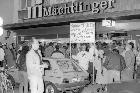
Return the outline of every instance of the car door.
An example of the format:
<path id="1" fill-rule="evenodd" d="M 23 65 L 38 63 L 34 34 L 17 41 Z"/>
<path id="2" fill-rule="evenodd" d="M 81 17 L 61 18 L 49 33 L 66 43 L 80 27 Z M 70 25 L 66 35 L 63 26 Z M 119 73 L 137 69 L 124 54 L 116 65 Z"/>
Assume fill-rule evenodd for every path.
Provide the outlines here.
<path id="1" fill-rule="evenodd" d="M 49 65 L 47 69 L 45 69 L 45 72 L 44 81 L 49 81 L 55 84 L 56 83 L 61 83 L 62 81 L 63 75 L 57 65 L 55 61 L 57 60 L 55 59 L 53 60 L 46 60 L 48 65 Z"/>

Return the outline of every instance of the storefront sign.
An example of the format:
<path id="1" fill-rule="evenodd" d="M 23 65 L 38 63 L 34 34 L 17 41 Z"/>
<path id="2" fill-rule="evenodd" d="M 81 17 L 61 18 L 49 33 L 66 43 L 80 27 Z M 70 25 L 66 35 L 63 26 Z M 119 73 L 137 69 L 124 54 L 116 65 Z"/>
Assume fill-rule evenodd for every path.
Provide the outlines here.
<path id="1" fill-rule="evenodd" d="M 44 0 L 44 4 L 47 5 L 51 5 L 64 3 L 71 2 L 72 1 L 73 2 L 78 0 Z"/>
<path id="2" fill-rule="evenodd" d="M 70 42 L 73 43 L 94 43 L 95 41 L 95 23 L 93 22 L 87 22 L 85 23 L 71 23 L 70 26 Z"/>
<path id="3" fill-rule="evenodd" d="M 114 6 L 115 0 L 105 0 L 103 1 L 94 1 L 93 3 L 81 2 L 75 1 L 77 2 L 72 2 L 64 4 L 60 4 L 52 6 L 45 6 L 44 4 L 38 5 L 33 6 L 35 7 L 28 7 L 28 17 L 27 19 L 37 18 L 44 17 L 52 16 L 63 15 L 76 13 L 87 12 L 92 11 L 93 14 L 101 12 L 99 11 L 104 11 L 104 10 L 113 8 Z"/>

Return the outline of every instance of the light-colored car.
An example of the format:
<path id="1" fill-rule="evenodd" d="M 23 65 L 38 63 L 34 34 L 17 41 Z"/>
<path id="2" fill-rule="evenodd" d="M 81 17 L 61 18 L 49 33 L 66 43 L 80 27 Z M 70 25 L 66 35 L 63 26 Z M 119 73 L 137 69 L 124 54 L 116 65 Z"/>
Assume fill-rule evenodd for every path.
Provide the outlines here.
<path id="1" fill-rule="evenodd" d="M 43 58 L 43 62 L 48 65 L 48 69 L 47 67 L 44 71 L 44 76 L 43 76 L 45 87 L 45 93 L 59 93 L 59 91 L 70 91 L 78 93 L 82 88 L 88 84 L 89 84 L 88 76 L 89 76 L 88 72 L 81 68 L 74 60 L 70 59 L 48 58 Z M 17 68 L 14 68 L 10 70 L 9 75 L 10 73 L 13 77 L 16 83 L 20 83 L 19 75 L 18 75 L 19 73 Z"/>
<path id="2" fill-rule="evenodd" d="M 43 78 L 44 78 L 45 88 L 45 93 L 59 93 L 59 91 L 65 91 L 69 90 L 75 92 L 77 92 L 82 88 L 88 84 L 89 84 L 89 82 L 88 78 L 89 74 L 77 64 L 74 60 L 70 59 L 62 59 L 56 58 L 58 59 L 52 58 L 44 58 L 43 61 L 44 63 L 48 64 L 48 68 L 46 69 L 45 70 Z"/>

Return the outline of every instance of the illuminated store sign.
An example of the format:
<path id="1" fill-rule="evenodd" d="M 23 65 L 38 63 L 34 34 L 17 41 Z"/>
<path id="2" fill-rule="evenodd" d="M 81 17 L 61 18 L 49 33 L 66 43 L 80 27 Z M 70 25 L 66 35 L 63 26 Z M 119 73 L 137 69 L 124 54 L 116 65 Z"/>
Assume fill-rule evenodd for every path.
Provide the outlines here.
<path id="1" fill-rule="evenodd" d="M 115 8 L 114 7 L 115 0 L 105 0 L 103 1 L 94 1 L 93 3 L 81 2 L 73 2 L 72 4 L 72 2 L 64 4 L 59 4 L 52 6 L 46 6 L 42 4 L 40 5 L 36 5 L 33 7 L 28 7 L 28 19 L 43 17 L 53 16 L 62 15 L 71 14 L 75 13 L 88 12 L 90 11 L 95 14 L 96 13 L 101 13 L 99 12 L 107 9 Z"/>

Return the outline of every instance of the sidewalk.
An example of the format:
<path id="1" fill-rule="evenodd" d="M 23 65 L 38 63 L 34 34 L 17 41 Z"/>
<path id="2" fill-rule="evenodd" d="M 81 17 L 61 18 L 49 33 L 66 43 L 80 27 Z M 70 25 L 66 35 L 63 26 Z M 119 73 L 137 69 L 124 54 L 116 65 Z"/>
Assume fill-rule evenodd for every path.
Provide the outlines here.
<path id="1" fill-rule="evenodd" d="M 133 81 L 125 82 L 118 84 L 112 84 L 108 85 L 108 92 L 111 93 L 140 93 L 140 83 L 138 81 L 134 80 Z"/>
<path id="2" fill-rule="evenodd" d="M 101 85 L 93 85 L 91 84 L 89 85 L 83 89 L 82 93 L 108 93 L 106 92 L 98 89 L 102 88 L 101 87 Z M 99 91 L 98 92 L 98 90 L 99 90 Z"/>

